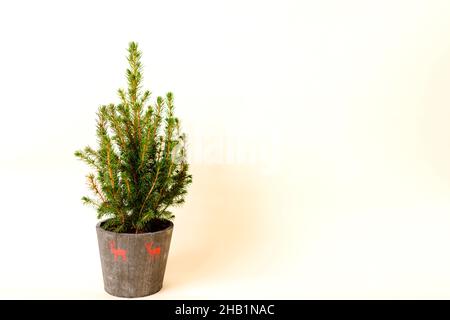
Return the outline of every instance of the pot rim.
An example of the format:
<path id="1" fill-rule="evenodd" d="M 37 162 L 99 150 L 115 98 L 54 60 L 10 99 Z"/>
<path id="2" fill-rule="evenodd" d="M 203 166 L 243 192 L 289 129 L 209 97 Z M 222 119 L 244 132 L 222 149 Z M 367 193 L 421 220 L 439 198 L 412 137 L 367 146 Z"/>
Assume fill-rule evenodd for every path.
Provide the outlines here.
<path id="1" fill-rule="evenodd" d="M 98 229 L 102 232 L 118 235 L 131 236 L 136 236 L 134 237 L 142 236 L 155 235 L 153 234 L 163 233 L 173 229 L 174 225 L 172 221 L 166 219 L 164 219 L 170 223 L 170 224 L 167 228 L 157 231 L 153 232 L 141 233 L 135 234 L 137 233 L 122 233 L 110 231 L 103 229 L 101 226 L 102 223 L 109 220 L 110 219 L 106 219 L 106 220 L 99 221 L 96 225 L 96 229 Z"/>

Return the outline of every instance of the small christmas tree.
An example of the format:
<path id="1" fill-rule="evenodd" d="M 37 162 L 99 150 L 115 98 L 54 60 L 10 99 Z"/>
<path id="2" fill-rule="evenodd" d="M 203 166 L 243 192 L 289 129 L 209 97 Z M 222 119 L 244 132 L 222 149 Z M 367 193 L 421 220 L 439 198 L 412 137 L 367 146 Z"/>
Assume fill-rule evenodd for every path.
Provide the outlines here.
<path id="1" fill-rule="evenodd" d="M 82 197 L 83 203 L 96 207 L 99 219 L 110 218 L 103 223 L 102 227 L 107 230 L 122 233 L 138 233 L 156 231 L 167 220 L 174 218 L 168 207 L 182 204 L 187 191 L 187 187 L 192 181 L 186 160 L 185 135 L 181 133 L 179 119 L 174 116 L 174 103 L 173 94 L 169 92 L 164 98 L 159 95 L 153 103 L 149 102 L 151 95 L 150 91 L 142 91 L 142 75 L 141 54 L 136 43 L 131 41 L 128 50 L 129 67 L 126 71 L 128 90 L 119 89 L 120 104 L 100 105 L 97 115 L 98 150 L 88 146 L 81 150 L 75 152 L 75 156 L 87 163 L 95 172 L 87 175 L 87 185 L 94 195 Z"/>

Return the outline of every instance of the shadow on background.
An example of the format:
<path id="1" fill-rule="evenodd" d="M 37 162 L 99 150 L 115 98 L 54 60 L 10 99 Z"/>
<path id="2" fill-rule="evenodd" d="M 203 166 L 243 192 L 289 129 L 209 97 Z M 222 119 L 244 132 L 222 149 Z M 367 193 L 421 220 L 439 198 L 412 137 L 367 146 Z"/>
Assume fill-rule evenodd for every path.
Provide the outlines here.
<path id="1" fill-rule="evenodd" d="M 264 200 L 269 196 L 265 190 L 267 184 L 261 175 L 249 168 L 218 165 L 193 168 L 193 181 L 185 206 L 176 210 L 176 219 L 171 251 L 168 262 L 163 290 L 183 287 L 202 280 L 224 279 L 238 268 L 240 273 L 255 272 L 254 267 L 246 262 L 251 261 L 252 255 L 260 251 L 261 245 L 258 240 L 264 232 L 265 219 L 267 207 L 264 207 Z"/>

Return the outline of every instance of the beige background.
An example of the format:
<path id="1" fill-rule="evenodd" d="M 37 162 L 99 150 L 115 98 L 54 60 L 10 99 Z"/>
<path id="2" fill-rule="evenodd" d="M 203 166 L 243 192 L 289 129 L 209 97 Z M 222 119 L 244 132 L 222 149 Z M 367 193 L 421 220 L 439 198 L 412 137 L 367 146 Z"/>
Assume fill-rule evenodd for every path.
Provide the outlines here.
<path id="1" fill-rule="evenodd" d="M 157 95 L 172 90 L 175 94 L 177 111 L 190 142 L 189 154 L 194 180 L 185 206 L 176 210 L 175 231 L 163 290 L 153 298 L 450 298 L 450 84 L 450 1 L 334 1 L 77 1 L 69 4 L 59 1 L 20 1 L 0 3 L 0 83 L 1 93 L 0 158 L 1 232 L 0 298 L 111 298 L 103 292 L 95 229 L 95 213 L 78 201 L 86 190 L 83 177 L 88 169 L 73 158 L 73 150 L 95 141 L 95 112 L 98 105 L 114 101 L 116 89 L 124 86 L 125 52 L 128 41 L 138 41 L 144 54 L 145 83 Z"/>

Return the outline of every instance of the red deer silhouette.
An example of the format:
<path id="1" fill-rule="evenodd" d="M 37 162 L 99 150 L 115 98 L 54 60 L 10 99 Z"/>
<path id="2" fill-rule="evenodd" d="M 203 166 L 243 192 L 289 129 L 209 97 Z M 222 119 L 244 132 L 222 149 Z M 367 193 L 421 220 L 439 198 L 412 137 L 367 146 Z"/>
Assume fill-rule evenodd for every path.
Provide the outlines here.
<path id="1" fill-rule="evenodd" d="M 158 247 L 152 248 L 153 242 L 149 242 L 151 243 L 145 243 L 145 247 L 149 255 L 152 257 L 160 254 L 160 247 Z"/>
<path id="2" fill-rule="evenodd" d="M 125 249 L 115 248 L 115 241 L 111 240 L 113 241 L 110 241 L 110 249 L 112 254 L 113 252 L 114 256 L 114 260 L 117 261 L 119 255 L 122 259 L 122 261 L 126 261 L 126 251 Z"/>

